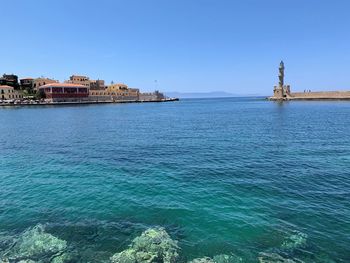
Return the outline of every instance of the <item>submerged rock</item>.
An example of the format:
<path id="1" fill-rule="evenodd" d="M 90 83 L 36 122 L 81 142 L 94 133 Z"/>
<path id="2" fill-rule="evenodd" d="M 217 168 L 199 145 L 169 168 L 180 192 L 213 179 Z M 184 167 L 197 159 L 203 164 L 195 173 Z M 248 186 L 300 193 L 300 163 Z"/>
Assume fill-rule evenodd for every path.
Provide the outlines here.
<path id="1" fill-rule="evenodd" d="M 176 241 L 172 240 L 166 231 L 162 228 L 152 228 L 143 232 L 140 236 L 135 238 L 132 242 L 129 248 L 119 253 L 114 254 L 111 258 L 111 263 L 146 263 L 155 262 L 174 263 L 178 258 L 178 252 L 179 248 Z"/>
<path id="2" fill-rule="evenodd" d="M 60 239 L 44 231 L 44 227 L 42 225 L 38 225 L 24 232 L 14 243 L 2 256 L 4 258 L 0 262 L 7 262 L 36 263 L 44 263 L 48 262 L 55 263 L 62 263 L 67 261 L 69 257 L 66 252 L 67 248 L 67 244 L 66 241 Z"/>
<path id="3" fill-rule="evenodd" d="M 212 258 L 208 257 L 204 257 L 202 258 L 198 258 L 194 259 L 191 261 L 188 262 L 190 263 L 215 263 L 215 262 Z"/>
<path id="4" fill-rule="evenodd" d="M 259 263 L 296 263 L 298 262 L 293 260 L 291 259 L 285 258 L 280 255 L 276 253 L 268 253 L 260 252 L 259 255 L 258 260 L 259 258 Z"/>
<path id="5" fill-rule="evenodd" d="M 302 263 L 304 262 L 296 257 L 301 255 L 297 253 L 297 249 L 306 247 L 307 234 L 297 231 L 293 231 L 291 235 L 286 238 L 285 239 L 280 247 L 273 248 L 268 250 L 264 252 L 259 253 L 259 257 L 258 258 L 260 263 Z"/>
<path id="6" fill-rule="evenodd" d="M 219 263 L 236 263 L 243 262 L 242 258 L 232 254 L 232 255 L 221 254 L 213 257 L 214 262 Z"/>
<path id="7" fill-rule="evenodd" d="M 293 231 L 292 235 L 291 235 L 283 242 L 281 247 L 282 249 L 291 250 L 304 247 L 306 244 L 307 239 L 308 235 L 304 233 L 297 231 Z"/>
<path id="8" fill-rule="evenodd" d="M 243 262 L 241 258 L 237 256 L 233 255 L 219 254 L 221 255 L 217 255 L 212 258 L 208 257 L 198 258 L 194 259 L 191 261 L 188 262 L 191 263 L 236 263 Z"/>

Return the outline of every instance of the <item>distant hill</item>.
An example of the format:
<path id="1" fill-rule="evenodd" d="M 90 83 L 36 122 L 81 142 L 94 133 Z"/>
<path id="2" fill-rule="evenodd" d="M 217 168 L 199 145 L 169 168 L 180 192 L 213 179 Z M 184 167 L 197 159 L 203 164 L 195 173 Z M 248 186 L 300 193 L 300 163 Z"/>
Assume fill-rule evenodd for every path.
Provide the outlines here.
<path id="1" fill-rule="evenodd" d="M 165 92 L 165 95 L 168 97 L 187 98 L 211 98 L 230 97 L 239 97 L 242 95 L 239 95 L 231 93 L 220 91 L 216 91 L 218 92 L 205 92 L 191 93 L 173 92 Z"/>

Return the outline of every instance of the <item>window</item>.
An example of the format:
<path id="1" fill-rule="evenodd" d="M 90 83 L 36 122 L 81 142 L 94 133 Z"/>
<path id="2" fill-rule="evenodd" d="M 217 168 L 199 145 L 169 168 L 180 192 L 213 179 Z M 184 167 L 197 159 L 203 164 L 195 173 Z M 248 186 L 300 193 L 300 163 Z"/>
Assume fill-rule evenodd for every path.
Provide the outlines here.
<path id="1" fill-rule="evenodd" d="M 79 88 L 78 91 L 80 93 L 87 93 L 87 89 L 85 88 Z"/>
<path id="2" fill-rule="evenodd" d="M 63 91 L 64 90 L 60 87 L 54 87 L 53 89 L 52 87 L 52 92 L 55 93 L 62 93 Z"/>
<path id="3" fill-rule="evenodd" d="M 64 91 L 64 93 L 72 94 L 73 93 L 77 93 L 77 88 L 65 88 Z"/>

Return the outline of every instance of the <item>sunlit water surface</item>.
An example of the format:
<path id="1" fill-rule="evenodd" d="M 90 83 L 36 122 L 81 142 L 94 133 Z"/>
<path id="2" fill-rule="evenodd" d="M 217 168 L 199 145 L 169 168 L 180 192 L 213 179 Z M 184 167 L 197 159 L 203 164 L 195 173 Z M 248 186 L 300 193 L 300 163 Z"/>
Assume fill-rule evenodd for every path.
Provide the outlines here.
<path id="1" fill-rule="evenodd" d="M 198 257 L 235 253 L 246 262 L 256 262 L 259 252 L 278 250 L 285 239 L 296 230 L 307 235 L 306 244 L 292 256 L 307 262 L 350 262 L 350 102 L 291 102 L 281 104 L 254 98 L 228 98 L 187 100 L 171 103 L 118 104 L 109 105 L 0 108 L 0 251 L 6 251 L 9 239 L 16 238 L 27 229 L 40 223 L 45 225 L 46 231 L 66 241 L 78 253 L 80 262 L 104 262 L 115 253 L 127 248 L 132 239 L 149 227 L 163 226 L 172 238 L 179 241 L 182 262 Z"/>

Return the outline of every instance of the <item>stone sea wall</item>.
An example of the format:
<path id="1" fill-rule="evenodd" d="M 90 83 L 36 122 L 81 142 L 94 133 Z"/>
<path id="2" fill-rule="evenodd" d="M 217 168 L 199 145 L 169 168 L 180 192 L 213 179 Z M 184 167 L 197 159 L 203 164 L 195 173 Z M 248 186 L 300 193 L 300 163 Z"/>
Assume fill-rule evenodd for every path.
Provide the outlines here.
<path id="1" fill-rule="evenodd" d="M 292 92 L 289 97 L 291 99 L 350 99 L 350 91 L 327 91 L 323 92 Z"/>

